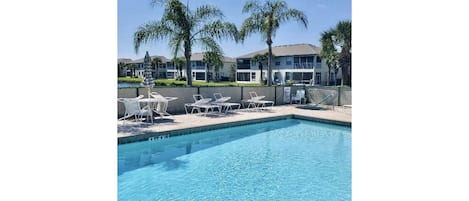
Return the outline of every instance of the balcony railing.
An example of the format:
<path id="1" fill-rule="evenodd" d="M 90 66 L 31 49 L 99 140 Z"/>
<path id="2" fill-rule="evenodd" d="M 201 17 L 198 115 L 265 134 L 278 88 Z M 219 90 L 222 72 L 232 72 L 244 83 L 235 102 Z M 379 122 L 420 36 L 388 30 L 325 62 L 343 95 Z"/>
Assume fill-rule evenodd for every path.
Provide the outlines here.
<path id="1" fill-rule="evenodd" d="M 316 64 L 315 68 L 320 69 L 322 64 L 320 63 L 316 63 Z"/>
<path id="2" fill-rule="evenodd" d="M 205 66 L 192 66 L 192 69 L 201 70 L 205 70 Z"/>
<path id="3" fill-rule="evenodd" d="M 313 69 L 313 63 L 309 62 L 306 62 L 302 63 L 294 63 L 294 69 Z"/>

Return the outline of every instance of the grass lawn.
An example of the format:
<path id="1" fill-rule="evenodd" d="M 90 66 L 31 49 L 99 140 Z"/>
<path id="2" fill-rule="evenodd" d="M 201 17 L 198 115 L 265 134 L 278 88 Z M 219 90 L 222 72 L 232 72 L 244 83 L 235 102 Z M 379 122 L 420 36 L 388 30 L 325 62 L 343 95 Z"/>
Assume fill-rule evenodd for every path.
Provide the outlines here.
<path id="1" fill-rule="evenodd" d="M 204 81 L 193 81 L 192 84 L 194 87 L 207 86 L 260 86 L 260 84 L 258 83 L 246 83 L 226 82 L 210 82 L 208 83 Z M 158 79 L 156 80 L 155 81 L 155 86 L 186 86 L 187 81 L 179 81 L 167 79 Z M 141 83 L 143 80 L 143 78 L 137 78 L 119 77 L 117 82 L 126 82 Z"/>

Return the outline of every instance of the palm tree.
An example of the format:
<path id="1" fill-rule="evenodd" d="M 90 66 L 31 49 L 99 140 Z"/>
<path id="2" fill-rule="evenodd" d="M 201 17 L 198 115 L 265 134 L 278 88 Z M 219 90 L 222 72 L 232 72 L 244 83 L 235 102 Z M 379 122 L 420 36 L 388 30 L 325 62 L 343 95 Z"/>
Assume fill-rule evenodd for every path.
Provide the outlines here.
<path id="1" fill-rule="evenodd" d="M 342 73 L 341 85 L 346 85 L 351 86 L 351 21 L 340 21 L 335 28 L 329 30 L 321 34 L 321 42 L 322 46 L 321 55 L 326 61 L 326 62 L 329 67 L 329 75 L 332 68 L 335 70 L 336 75 L 340 66 Z M 340 47 L 340 54 L 337 50 L 336 46 Z"/>
<path id="2" fill-rule="evenodd" d="M 192 72 L 190 60 L 193 45 L 198 44 L 208 51 L 221 51 L 221 48 L 214 39 L 231 38 L 237 42 L 237 29 L 235 24 L 222 21 L 224 16 L 221 10 L 211 5 L 203 5 L 191 11 L 188 7 L 178 0 L 168 0 L 163 2 L 165 6 L 163 17 L 158 21 L 149 22 L 140 26 L 134 34 L 134 45 L 136 53 L 141 44 L 156 40 L 169 39 L 169 45 L 175 58 L 177 54 L 182 48 L 184 51 L 184 56 L 186 60 L 187 80 L 187 85 L 192 86 Z M 153 0 L 154 2 L 158 3 L 162 0 Z"/>
<path id="3" fill-rule="evenodd" d="M 263 63 L 266 62 L 269 56 L 269 53 L 267 52 L 263 54 L 257 54 L 252 57 L 252 61 L 255 62 L 257 62 L 260 70 L 260 84 L 263 85 Z"/>
<path id="4" fill-rule="evenodd" d="M 342 86 L 345 82 L 346 85 L 351 86 L 351 21 L 340 21 L 337 25 L 335 29 L 336 43 L 338 45 L 341 47 L 341 51 L 339 57 L 339 62 L 342 72 Z"/>
<path id="5" fill-rule="evenodd" d="M 156 71 L 156 76 L 155 76 L 158 80 L 159 76 L 159 66 L 162 62 L 161 58 L 158 57 L 154 57 L 151 62 L 152 65 Z"/>
<path id="6" fill-rule="evenodd" d="M 230 69 L 229 73 L 230 71 L 229 76 L 229 80 L 230 82 L 234 82 L 236 79 L 236 66 L 237 65 L 234 64 L 230 65 L 230 67 L 229 71 Z"/>
<path id="7" fill-rule="evenodd" d="M 335 49 L 334 40 L 334 35 L 335 31 L 333 29 L 329 29 L 331 30 L 323 32 L 322 31 L 320 40 L 322 48 L 321 51 L 320 55 L 323 60 L 325 60 L 326 63 L 328 67 L 328 79 L 327 84 L 330 85 L 330 83 L 331 71 L 334 70 L 335 74 L 337 74 L 338 68 L 337 64 L 338 62 L 338 53 L 336 47 Z"/>
<path id="8" fill-rule="evenodd" d="M 174 67 L 178 70 L 179 74 L 179 77 L 182 77 L 182 67 L 184 64 L 185 63 L 184 60 L 181 59 L 177 57 L 174 57 L 172 60 Z"/>
<path id="9" fill-rule="evenodd" d="M 247 19 L 245 19 L 241 27 L 239 37 L 242 42 L 249 35 L 253 33 L 260 32 L 262 39 L 265 39 L 268 46 L 268 51 L 269 55 L 268 62 L 268 73 L 267 82 L 268 86 L 271 86 L 272 72 L 272 48 L 271 46 L 273 42 L 271 38 L 275 36 L 277 30 L 279 29 L 279 25 L 290 20 L 295 20 L 299 22 L 307 28 L 308 20 L 306 16 L 303 12 L 296 9 L 289 9 L 285 1 L 272 0 L 268 0 L 262 5 L 258 2 L 254 0 L 251 0 L 245 3 L 242 13 L 252 13 Z"/>
<path id="10" fill-rule="evenodd" d="M 135 72 L 135 71 L 137 67 L 138 66 L 134 63 L 130 63 L 132 64 L 128 64 L 128 68 L 131 69 L 131 77 L 136 77 Z"/>
<path id="11" fill-rule="evenodd" d="M 209 70 L 213 65 L 215 72 L 216 76 L 214 77 L 218 77 L 219 68 L 223 65 L 223 63 L 222 58 L 223 60 L 222 52 L 218 52 L 210 51 L 208 52 L 204 52 L 203 57 L 203 62 L 207 65 L 206 72 L 206 82 L 209 82 L 208 76 L 209 74 Z"/>
<path id="12" fill-rule="evenodd" d="M 122 73 L 122 72 L 124 69 L 126 65 L 126 63 L 122 62 L 118 62 L 118 77 L 121 77 Z"/>

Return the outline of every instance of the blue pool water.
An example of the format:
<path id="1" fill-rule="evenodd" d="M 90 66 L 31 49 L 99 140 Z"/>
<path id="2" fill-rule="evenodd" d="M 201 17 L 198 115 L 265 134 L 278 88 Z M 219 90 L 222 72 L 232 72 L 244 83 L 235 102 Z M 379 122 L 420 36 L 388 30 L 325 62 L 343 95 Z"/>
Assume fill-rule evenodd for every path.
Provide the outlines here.
<path id="1" fill-rule="evenodd" d="M 294 119 L 281 120 L 210 131 L 158 140 L 118 145 L 118 200 L 263 200 L 351 200 L 351 128 L 347 127 Z"/>

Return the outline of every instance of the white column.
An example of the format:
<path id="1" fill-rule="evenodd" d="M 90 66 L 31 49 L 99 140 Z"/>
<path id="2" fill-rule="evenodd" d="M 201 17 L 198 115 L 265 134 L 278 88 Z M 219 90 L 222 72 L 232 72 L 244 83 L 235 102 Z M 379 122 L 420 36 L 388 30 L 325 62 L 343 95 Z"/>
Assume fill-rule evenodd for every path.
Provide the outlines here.
<path id="1" fill-rule="evenodd" d="M 316 60 L 317 58 L 316 57 L 318 56 L 314 55 L 313 58 L 313 69 L 317 68 L 316 67 Z"/>

